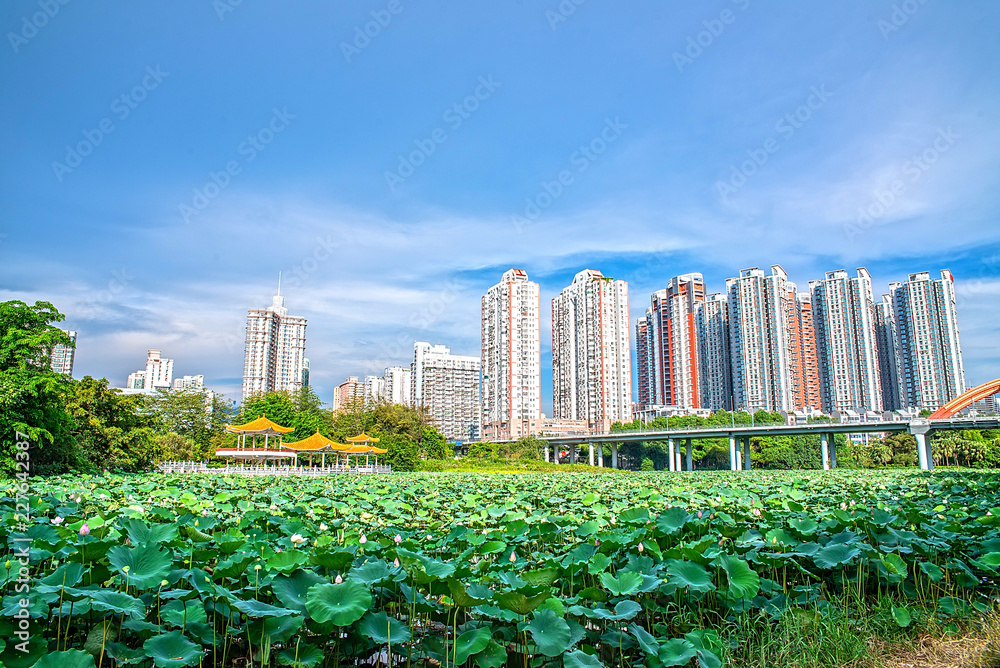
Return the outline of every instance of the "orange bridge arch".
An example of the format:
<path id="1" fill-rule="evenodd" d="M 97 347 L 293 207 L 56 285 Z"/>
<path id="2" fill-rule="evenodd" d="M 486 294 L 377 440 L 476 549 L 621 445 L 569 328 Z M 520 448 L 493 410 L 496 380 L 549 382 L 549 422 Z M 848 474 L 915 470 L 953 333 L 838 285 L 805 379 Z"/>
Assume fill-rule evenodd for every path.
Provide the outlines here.
<path id="1" fill-rule="evenodd" d="M 946 418 L 953 417 L 956 413 L 969 406 L 976 401 L 981 400 L 1000 392 L 1000 379 L 995 379 L 970 390 L 961 395 L 938 409 L 928 417 L 931 419 Z"/>

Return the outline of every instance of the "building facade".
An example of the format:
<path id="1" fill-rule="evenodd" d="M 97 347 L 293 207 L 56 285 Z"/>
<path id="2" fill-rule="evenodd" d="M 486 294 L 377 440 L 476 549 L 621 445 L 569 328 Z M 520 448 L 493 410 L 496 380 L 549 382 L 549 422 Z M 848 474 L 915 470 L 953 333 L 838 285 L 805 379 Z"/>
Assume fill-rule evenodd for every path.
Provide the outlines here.
<path id="1" fill-rule="evenodd" d="M 365 382 L 359 381 L 359 377 L 355 376 L 347 377 L 347 378 L 334 389 L 332 407 L 334 411 L 341 410 L 349 410 L 364 405 L 366 397 L 366 386 Z"/>
<path id="2" fill-rule="evenodd" d="M 284 305 L 284 299 L 280 294 L 273 297 L 272 305 L 265 309 L 249 309 L 247 317 L 243 380 L 243 396 L 247 397 L 264 392 L 285 390 L 294 392 L 304 386 L 305 372 L 306 319 L 288 315 L 288 310 Z"/>
<path id="3" fill-rule="evenodd" d="M 163 358 L 160 350 L 149 349 L 147 353 L 147 357 L 145 369 L 141 369 L 129 375 L 126 384 L 126 389 L 153 391 L 159 389 L 170 389 L 172 385 L 174 359 Z"/>
<path id="4" fill-rule="evenodd" d="M 947 269 L 940 272 L 940 279 L 932 279 L 929 272 L 911 273 L 906 282 L 889 284 L 894 333 L 899 370 L 896 391 L 906 407 L 934 410 L 965 392 L 966 388 L 955 302 L 954 276 Z"/>
<path id="5" fill-rule="evenodd" d="M 824 279 L 810 282 L 824 412 L 853 410 L 857 412 L 882 411 L 883 407 L 876 328 L 876 313 L 870 274 L 863 268 L 858 268 L 856 277 L 850 277 L 845 269 L 827 272 Z"/>
<path id="6" fill-rule="evenodd" d="M 511 269 L 503 274 L 499 283 L 491 287 L 481 299 L 482 414 L 483 438 L 490 441 L 516 439 L 529 433 L 531 421 L 541 419 L 540 343 L 540 298 L 539 285 L 531 281 L 523 270 Z"/>
<path id="7" fill-rule="evenodd" d="M 185 375 L 179 378 L 174 379 L 172 387 L 175 390 L 204 390 L 204 376 L 200 374 L 198 375 Z"/>
<path id="8" fill-rule="evenodd" d="M 50 365 L 52 370 L 57 373 L 64 374 L 68 376 L 72 376 L 75 357 L 75 349 L 77 338 L 77 332 L 73 331 L 61 330 L 71 339 L 71 345 L 58 344 L 54 346 L 50 358 Z"/>
<path id="9" fill-rule="evenodd" d="M 412 405 L 411 394 L 411 369 L 400 366 L 393 366 L 385 369 L 383 377 L 383 393 L 386 401 L 393 404 L 408 406 Z"/>
<path id="10" fill-rule="evenodd" d="M 701 406 L 713 410 L 732 410 L 733 391 L 732 387 L 729 333 L 729 315 L 728 302 L 725 294 L 715 293 L 706 296 L 705 300 L 698 305 L 697 314 L 697 327 L 700 369 L 699 378 L 700 384 Z"/>
<path id="11" fill-rule="evenodd" d="M 628 422 L 632 419 L 630 324 L 628 308 L 628 286 L 626 282 L 605 277 L 599 271 L 587 269 L 578 273 L 571 284 L 552 300 L 553 392 L 553 417 L 558 419 L 584 421 L 607 430 L 614 421 Z"/>
<path id="12" fill-rule="evenodd" d="M 412 401 L 415 407 L 424 408 L 432 419 L 434 424 L 447 439 L 462 442 L 479 440 L 481 435 L 481 407 L 480 384 L 481 363 L 478 357 L 453 355 L 446 346 L 420 342 L 414 342 L 414 358 L 411 368 Z"/>

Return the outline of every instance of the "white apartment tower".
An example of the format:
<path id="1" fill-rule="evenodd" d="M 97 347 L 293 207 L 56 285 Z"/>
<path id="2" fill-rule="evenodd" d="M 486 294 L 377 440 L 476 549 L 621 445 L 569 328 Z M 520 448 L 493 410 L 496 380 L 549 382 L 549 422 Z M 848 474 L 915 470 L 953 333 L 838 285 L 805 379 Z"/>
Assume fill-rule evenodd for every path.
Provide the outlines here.
<path id="1" fill-rule="evenodd" d="M 174 359 L 162 358 L 160 350 L 149 349 L 147 353 L 147 357 L 145 369 L 141 369 L 129 375 L 126 384 L 126 388 L 131 389 L 144 390 L 171 389 Z"/>
<path id="2" fill-rule="evenodd" d="M 482 386 L 482 414 L 483 438 L 489 441 L 519 438 L 529 433 L 529 422 L 541 419 L 540 356 L 540 298 L 539 285 L 529 280 L 525 271 L 518 269 L 511 269 L 503 274 L 499 283 L 491 287 L 482 298 L 481 312 Z"/>
<path id="3" fill-rule="evenodd" d="M 75 356 L 75 347 L 77 339 L 77 332 L 73 331 L 61 330 L 71 339 L 71 345 L 58 344 L 53 347 L 50 358 L 50 365 L 52 370 L 56 373 L 72 376 Z"/>
<path id="4" fill-rule="evenodd" d="M 306 318 L 289 316 L 280 292 L 279 281 L 279 294 L 273 297 L 272 305 L 265 309 L 248 309 L 243 379 L 243 396 L 247 397 L 264 392 L 285 390 L 292 391 L 300 389 L 303 385 L 305 366 Z"/>
<path id="5" fill-rule="evenodd" d="M 191 390 L 204 390 L 204 376 L 200 374 L 198 375 L 185 375 L 180 378 L 173 379 L 173 389 L 182 391 Z"/>
<path id="6" fill-rule="evenodd" d="M 879 358 L 877 344 L 876 312 L 870 275 L 865 268 L 858 268 L 856 277 L 850 277 L 845 269 L 827 272 L 824 279 L 810 282 L 823 408 L 825 412 L 853 410 L 879 412 L 883 410 Z"/>
<path id="7" fill-rule="evenodd" d="M 411 369 L 406 367 L 398 366 L 394 366 L 385 369 L 383 377 L 383 395 L 386 401 L 393 404 L 408 406 L 411 405 Z"/>
<path id="8" fill-rule="evenodd" d="M 434 424 L 447 439 L 458 441 L 478 441 L 481 433 L 480 359 L 475 357 L 452 355 L 448 347 L 441 345 L 432 345 L 426 342 L 414 342 L 414 358 L 411 369 L 412 399 L 414 407 L 423 407 L 433 420 Z"/>
<path id="9" fill-rule="evenodd" d="M 578 273 L 571 284 L 552 300 L 553 380 L 553 418 L 586 421 L 592 427 L 606 431 L 614 421 L 628 422 L 632 420 L 631 355 L 628 286 L 625 281 L 604 277 L 599 271 L 588 269 Z"/>
<path id="10" fill-rule="evenodd" d="M 964 393 L 966 389 L 955 302 L 954 278 L 949 270 L 942 270 L 940 279 L 931 279 L 929 272 L 910 273 L 907 283 L 889 283 L 896 348 L 899 357 L 898 390 L 901 402 L 908 406 L 932 411 Z"/>
<path id="11" fill-rule="evenodd" d="M 696 315 L 700 371 L 699 378 L 700 382 L 701 406 L 713 410 L 732 410 L 732 390 L 729 331 L 729 312 L 726 294 L 714 293 L 706 296 L 704 301 L 698 303 Z"/>

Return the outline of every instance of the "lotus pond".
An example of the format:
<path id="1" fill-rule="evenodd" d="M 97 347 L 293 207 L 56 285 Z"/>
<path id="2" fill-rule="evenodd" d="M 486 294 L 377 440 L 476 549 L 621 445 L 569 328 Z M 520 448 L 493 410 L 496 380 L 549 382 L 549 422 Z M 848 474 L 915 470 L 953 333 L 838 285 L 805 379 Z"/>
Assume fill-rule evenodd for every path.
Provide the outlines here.
<path id="1" fill-rule="evenodd" d="M 18 504 L 19 482 L 0 486 L 1 534 L 9 552 L 5 568 L 0 661 L 7 666 L 314 666 L 721 666 L 740 648 L 739 624 L 774 625 L 787 618 L 821 619 L 848 598 L 858 604 L 891 598 L 891 620 L 903 633 L 918 609 L 943 620 L 994 608 L 1000 541 L 1000 474 L 941 470 L 929 474 L 916 471 L 746 472 L 697 473 L 399 474 L 388 476 L 334 476 L 318 480 L 199 476 L 75 477 L 27 480 L 28 522 Z"/>

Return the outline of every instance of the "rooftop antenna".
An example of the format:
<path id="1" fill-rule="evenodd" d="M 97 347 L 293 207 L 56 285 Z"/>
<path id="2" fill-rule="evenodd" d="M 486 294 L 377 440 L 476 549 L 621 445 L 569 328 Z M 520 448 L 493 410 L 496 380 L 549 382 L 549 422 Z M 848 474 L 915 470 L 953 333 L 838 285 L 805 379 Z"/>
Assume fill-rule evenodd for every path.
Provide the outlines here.
<path id="1" fill-rule="evenodd" d="M 278 283 L 277 296 L 280 296 L 281 275 L 281 271 L 279 271 Z"/>

